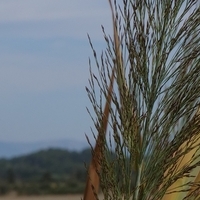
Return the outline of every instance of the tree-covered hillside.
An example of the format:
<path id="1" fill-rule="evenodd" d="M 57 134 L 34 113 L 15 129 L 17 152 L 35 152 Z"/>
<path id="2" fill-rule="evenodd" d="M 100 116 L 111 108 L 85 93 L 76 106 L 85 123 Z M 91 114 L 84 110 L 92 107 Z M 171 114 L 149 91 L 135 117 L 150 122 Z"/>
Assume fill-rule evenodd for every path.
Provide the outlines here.
<path id="1" fill-rule="evenodd" d="M 91 149 L 86 149 L 80 152 L 71 152 L 67 150 L 57 149 L 47 149 L 49 150 L 44 150 L 25 156 L 18 157 L 10 159 L 0 159 L 0 185 L 1 183 L 0 192 L 5 193 L 11 189 L 17 190 L 19 194 L 20 193 L 26 193 L 30 194 L 39 193 L 67 193 L 80 192 L 83 190 L 86 176 L 86 171 L 85 164 L 87 165 L 89 163 L 91 156 Z"/>

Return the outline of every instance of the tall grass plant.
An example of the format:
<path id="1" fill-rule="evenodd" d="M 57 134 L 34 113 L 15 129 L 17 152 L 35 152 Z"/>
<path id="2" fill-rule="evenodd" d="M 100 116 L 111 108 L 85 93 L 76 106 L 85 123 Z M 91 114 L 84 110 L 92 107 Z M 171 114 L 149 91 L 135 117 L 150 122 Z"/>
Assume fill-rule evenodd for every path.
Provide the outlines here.
<path id="1" fill-rule="evenodd" d="M 106 47 L 102 54 L 98 57 L 89 37 L 89 39 L 98 71 L 98 75 L 92 72 L 93 65 L 90 61 L 90 76 L 89 85 L 86 89 L 96 116 L 91 116 L 95 126 L 94 135 L 97 145 L 92 149 L 93 159 L 88 171 L 88 179 L 84 199 L 87 200 L 98 199 L 99 183 L 105 200 L 131 199 L 136 200 L 189 200 L 200 199 L 200 113 L 199 109 L 200 87 L 200 9 L 198 0 L 135 0 L 112 1 L 108 0 L 111 9 L 113 24 L 113 36 L 107 35 L 102 26 Z"/>

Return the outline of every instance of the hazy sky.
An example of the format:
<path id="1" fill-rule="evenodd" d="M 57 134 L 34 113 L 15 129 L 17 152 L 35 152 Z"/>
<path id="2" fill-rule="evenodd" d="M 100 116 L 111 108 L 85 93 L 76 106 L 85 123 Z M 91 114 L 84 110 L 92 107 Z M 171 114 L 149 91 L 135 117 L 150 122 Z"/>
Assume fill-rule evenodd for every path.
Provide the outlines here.
<path id="1" fill-rule="evenodd" d="M 87 33 L 89 33 L 98 52 L 105 47 L 101 30 L 101 25 L 103 25 L 109 34 L 111 31 L 111 17 L 109 7 L 107 0 L 33 0 L 1 0 L 0 3 L 0 141 L 35 141 L 49 139 L 56 139 L 69 138 L 85 140 L 85 133 L 91 135 L 90 128 L 92 122 L 86 110 L 90 105 L 85 88 L 88 83 L 89 74 L 88 57 L 92 58 L 92 54 L 87 37 Z M 95 67 L 94 61 L 92 66 Z"/>

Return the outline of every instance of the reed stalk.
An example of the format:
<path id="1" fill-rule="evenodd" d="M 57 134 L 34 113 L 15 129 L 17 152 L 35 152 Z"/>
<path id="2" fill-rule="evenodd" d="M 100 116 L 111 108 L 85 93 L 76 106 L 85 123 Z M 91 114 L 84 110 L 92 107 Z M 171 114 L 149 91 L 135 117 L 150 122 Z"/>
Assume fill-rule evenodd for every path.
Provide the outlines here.
<path id="1" fill-rule="evenodd" d="M 199 110 L 200 100 L 200 8 L 197 0 L 165 0 L 161 1 L 147 0 L 132 0 L 114 1 L 108 0 L 111 9 L 113 24 L 113 36 L 107 35 L 102 27 L 106 47 L 99 59 L 90 39 L 91 47 L 93 51 L 98 74 L 94 74 L 91 70 L 90 82 L 87 92 L 95 113 L 95 118 L 91 115 L 96 131 L 96 146 L 93 150 L 93 158 L 88 173 L 88 179 L 85 194 L 90 190 L 90 196 L 84 196 L 84 200 L 98 199 L 99 184 L 106 200 L 130 200 L 194 200 L 200 199 L 200 114 Z M 92 173 L 97 177 L 93 180 Z M 101 93 L 96 93 L 97 87 Z"/>

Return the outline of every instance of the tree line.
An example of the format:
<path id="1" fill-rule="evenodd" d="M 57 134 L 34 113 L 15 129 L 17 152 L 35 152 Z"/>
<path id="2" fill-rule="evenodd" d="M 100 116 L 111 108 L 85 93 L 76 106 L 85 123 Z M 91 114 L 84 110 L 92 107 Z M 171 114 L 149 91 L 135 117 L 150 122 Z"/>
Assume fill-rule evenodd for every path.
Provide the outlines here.
<path id="1" fill-rule="evenodd" d="M 5 194 L 14 189 L 18 194 L 58 194 L 75 193 L 79 193 L 83 192 L 87 172 L 86 167 L 89 163 L 91 158 L 91 149 L 85 149 L 80 152 L 64 150 L 62 149 L 49 149 L 45 150 L 42 150 L 28 155 L 17 157 L 10 159 L 0 159 L 0 194 Z"/>

